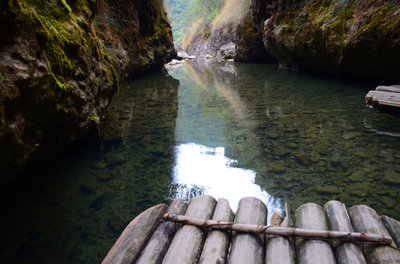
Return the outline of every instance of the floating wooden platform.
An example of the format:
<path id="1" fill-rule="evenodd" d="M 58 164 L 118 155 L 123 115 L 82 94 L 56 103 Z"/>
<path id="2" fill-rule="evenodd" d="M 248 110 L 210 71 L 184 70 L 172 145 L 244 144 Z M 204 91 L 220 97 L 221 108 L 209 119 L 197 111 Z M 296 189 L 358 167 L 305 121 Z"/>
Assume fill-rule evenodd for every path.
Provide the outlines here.
<path id="1" fill-rule="evenodd" d="M 400 263 L 400 222 L 387 216 L 380 216 L 370 207 L 363 205 L 354 206 L 348 209 L 342 202 L 331 201 L 322 206 L 310 202 L 297 208 L 293 226 L 291 228 L 289 210 L 287 210 L 285 219 L 278 213 L 273 213 L 270 226 L 266 226 L 268 213 L 265 204 L 257 198 L 247 197 L 240 200 L 236 214 L 231 209 L 226 198 L 216 201 L 213 197 L 205 195 L 196 197 L 187 204 L 180 199 L 174 200 L 168 208 L 163 204 L 152 207 L 135 218 L 125 229 L 105 258 L 102 264 L 129 264 L 133 263 L 148 264 L 156 263 L 171 264 L 197 263 L 202 264 L 227 264 L 298 263 L 312 264 L 349 263 Z"/>
<path id="2" fill-rule="evenodd" d="M 386 112 L 396 116 L 400 116 L 400 85 L 393 85 L 391 86 L 379 86 L 374 90 L 369 91 L 365 98 L 366 103 L 368 107 L 375 109 L 381 112 Z"/>

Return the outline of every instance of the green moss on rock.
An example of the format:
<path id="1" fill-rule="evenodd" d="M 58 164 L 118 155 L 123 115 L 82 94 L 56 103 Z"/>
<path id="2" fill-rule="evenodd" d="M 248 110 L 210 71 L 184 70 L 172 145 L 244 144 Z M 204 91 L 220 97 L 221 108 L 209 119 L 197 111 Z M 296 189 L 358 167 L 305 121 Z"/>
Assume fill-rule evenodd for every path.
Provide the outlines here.
<path id="1" fill-rule="evenodd" d="M 282 63 L 288 66 L 306 70 L 327 72 L 371 78 L 398 81 L 398 74 L 395 69 L 400 67 L 400 4 L 396 1 L 319 1 L 300 1 L 302 4 L 294 4 L 289 1 L 282 1 L 281 6 L 277 5 L 272 7 L 271 16 L 264 35 L 264 42 L 268 51 Z"/>

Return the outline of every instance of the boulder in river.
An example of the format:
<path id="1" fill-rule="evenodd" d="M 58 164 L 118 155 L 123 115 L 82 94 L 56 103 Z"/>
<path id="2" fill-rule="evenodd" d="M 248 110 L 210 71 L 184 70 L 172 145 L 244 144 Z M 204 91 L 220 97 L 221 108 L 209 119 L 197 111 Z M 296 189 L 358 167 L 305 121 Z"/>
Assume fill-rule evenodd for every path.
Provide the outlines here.
<path id="1" fill-rule="evenodd" d="M 236 47 L 235 43 L 231 42 L 229 43 L 224 45 L 220 48 L 218 53 L 219 57 L 223 58 L 224 59 L 233 59 L 236 55 Z"/>

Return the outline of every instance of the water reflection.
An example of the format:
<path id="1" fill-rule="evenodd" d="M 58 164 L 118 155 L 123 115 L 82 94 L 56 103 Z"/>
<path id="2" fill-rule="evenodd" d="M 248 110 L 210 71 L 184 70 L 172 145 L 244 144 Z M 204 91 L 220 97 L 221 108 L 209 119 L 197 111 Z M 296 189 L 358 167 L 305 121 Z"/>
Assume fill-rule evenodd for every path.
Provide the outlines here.
<path id="1" fill-rule="evenodd" d="M 174 169 L 174 182 L 181 184 L 185 183 L 190 190 L 192 186 L 200 186 L 203 193 L 211 195 L 217 198 L 219 197 L 228 199 L 233 210 L 236 211 L 239 200 L 244 197 L 251 195 L 260 199 L 266 204 L 269 204 L 271 196 L 254 183 L 256 173 L 249 169 L 240 168 L 234 167 L 238 162 L 225 156 L 225 151 L 224 147 L 210 148 L 192 143 L 190 144 L 182 144 L 176 147 L 176 165 Z M 280 208 L 269 208 L 275 211 L 280 211 Z"/>
<path id="2" fill-rule="evenodd" d="M 238 161 L 229 167 L 240 168 L 244 171 L 251 171 L 256 184 L 276 201 L 277 207 L 281 207 L 283 201 L 287 201 L 293 210 L 301 204 L 312 201 L 321 204 L 333 199 L 341 200 L 350 206 L 357 204 L 366 204 L 375 208 L 380 212 L 400 219 L 400 155 L 399 151 L 400 139 L 395 137 L 400 131 L 400 121 L 394 117 L 380 114 L 365 107 L 364 96 L 370 86 L 347 81 L 321 78 L 282 71 L 271 65 L 229 64 L 216 64 L 209 61 L 201 65 L 191 61 L 172 74 L 182 83 L 179 92 L 179 106 L 176 130 L 176 139 L 179 147 L 194 143 L 198 146 L 215 149 L 223 148 L 226 159 Z M 246 195 L 255 195 L 257 191 L 250 192 Z M 176 162 L 181 163 L 180 158 Z"/>
<path id="3" fill-rule="evenodd" d="M 232 208 L 236 208 L 240 198 L 247 196 L 254 196 L 259 198 L 267 204 L 270 213 L 281 210 L 281 201 L 270 196 L 267 192 L 254 182 L 257 174 L 249 164 L 260 156 L 260 149 L 256 143 L 260 141 L 255 131 L 257 121 L 251 118 L 252 114 L 240 96 L 236 88 L 237 76 L 234 64 L 217 65 L 209 64 L 205 66 L 193 62 L 185 64 L 180 71 L 175 71 L 171 74 L 180 80 L 180 86 L 178 98 L 179 108 L 175 133 L 178 146 L 176 148 L 176 165 L 174 171 L 174 182 L 185 186 L 192 190 L 191 186 L 201 187 L 201 193 L 210 194 L 217 198 L 223 197 L 228 199 Z M 230 158 L 231 156 L 240 157 L 240 161 Z M 183 187 L 177 195 L 182 195 Z M 233 154 L 243 152 L 240 156 Z"/>

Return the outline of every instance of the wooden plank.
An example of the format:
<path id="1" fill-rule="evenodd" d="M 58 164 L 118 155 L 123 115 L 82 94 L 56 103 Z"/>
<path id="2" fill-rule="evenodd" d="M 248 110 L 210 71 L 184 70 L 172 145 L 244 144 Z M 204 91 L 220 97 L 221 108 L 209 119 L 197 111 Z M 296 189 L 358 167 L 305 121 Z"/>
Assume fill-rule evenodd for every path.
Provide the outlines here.
<path id="1" fill-rule="evenodd" d="M 170 222 L 162 222 L 158 227 L 145 247 L 136 263 L 137 264 L 157 264 L 161 263 L 168 249 L 175 234 L 178 225 L 174 223 Z M 183 214 L 185 209 L 185 202 L 181 199 L 174 199 L 171 203 L 166 213 L 177 214 Z"/>
<path id="2" fill-rule="evenodd" d="M 347 212 L 346 206 L 342 203 L 338 201 L 330 201 L 325 204 L 324 209 L 328 218 L 329 226 L 329 230 L 350 232 L 354 232 L 351 222 L 350 218 Z M 365 264 L 366 262 L 365 258 L 360 248 L 356 245 L 352 243 L 335 243 L 335 252 L 337 263 L 342 264 L 350 263 L 359 264 Z"/>
<path id="3" fill-rule="evenodd" d="M 358 205 L 350 208 L 349 210 L 349 214 L 353 224 L 354 229 L 359 232 L 362 232 L 378 234 L 388 237 L 390 237 L 389 233 L 386 229 L 384 225 L 380 220 L 378 215 L 373 209 L 365 205 Z M 385 264 L 394 263 L 400 263 L 400 252 L 397 250 L 387 246 L 364 245 L 364 252 L 366 256 L 368 263 L 381 263 Z M 393 241 L 392 246 L 395 246 Z"/>
<path id="4" fill-rule="evenodd" d="M 395 103 L 400 101 L 400 93 L 383 92 L 377 91 L 369 91 L 365 97 L 366 103 L 369 104 L 376 104 L 380 101 L 384 101 L 391 102 Z"/>
<path id="5" fill-rule="evenodd" d="M 381 106 L 387 106 L 396 107 L 400 107 L 400 99 L 398 100 L 393 100 L 387 99 L 389 100 L 378 100 L 373 102 L 376 103 L 378 107 Z"/>
<path id="6" fill-rule="evenodd" d="M 392 86 L 379 86 L 374 90 L 378 91 L 382 91 L 391 92 L 400 93 L 400 87 Z"/>
<path id="7" fill-rule="evenodd" d="M 396 116 L 400 116 L 400 93 L 389 92 L 383 91 L 369 91 L 365 98 L 366 103 L 368 107 L 373 108 L 381 112 L 386 112 Z"/>
<path id="8" fill-rule="evenodd" d="M 244 264 L 242 263 L 261 264 L 264 262 L 264 235 L 260 235 L 239 233 L 234 233 L 232 241 L 232 247 L 228 261 L 228 264 Z M 260 200 L 254 197 L 245 197 L 240 200 L 239 203 L 235 219 L 235 223 L 241 223 L 257 225 L 265 225 L 267 220 L 267 209 L 264 203 Z"/>
<path id="9" fill-rule="evenodd" d="M 225 231 L 212 230 L 208 232 L 208 234 L 200 258 L 199 264 L 206 264 L 225 263 L 228 252 L 230 241 L 230 233 Z M 212 220 L 219 221 L 227 221 L 232 222 L 234 218 L 234 214 L 229 204 L 228 200 L 224 199 L 219 199 L 213 216 Z"/>
<path id="10" fill-rule="evenodd" d="M 400 98 L 400 94 L 398 93 L 391 92 L 375 91 L 369 91 L 368 93 L 371 97 L 378 98 Z"/>
<path id="11" fill-rule="evenodd" d="M 162 263 L 165 264 L 190 264 L 195 263 L 196 259 L 198 259 L 204 240 L 205 234 L 200 228 L 188 225 L 183 225 L 177 232 L 172 242 Z M 188 207 L 185 215 L 187 216 L 205 219 L 210 219 L 213 214 L 217 202 L 213 197 L 206 195 L 198 196 L 192 199 Z"/>
<path id="12" fill-rule="evenodd" d="M 395 242 L 395 243 L 397 246 L 397 248 L 400 248 L 400 221 L 394 219 L 387 216 L 381 216 L 381 219 L 385 226 L 388 231 Z"/>
<path id="13" fill-rule="evenodd" d="M 310 264 L 314 263 L 327 264 L 332 264 L 336 263 L 334 255 L 332 250 L 330 246 L 326 241 L 316 240 L 296 239 L 296 246 L 298 250 L 298 262 L 301 264 Z M 296 211 L 296 227 L 301 228 L 317 230 L 327 230 L 327 220 L 322 207 L 316 204 L 312 203 L 308 203 L 299 207 Z"/>
<path id="14" fill-rule="evenodd" d="M 145 246 L 150 237 L 159 224 L 163 214 L 165 213 L 167 207 L 164 203 L 150 208 L 145 211 L 131 221 L 122 233 L 103 261 L 102 264 L 130 264 L 136 261 L 141 251 Z"/>

